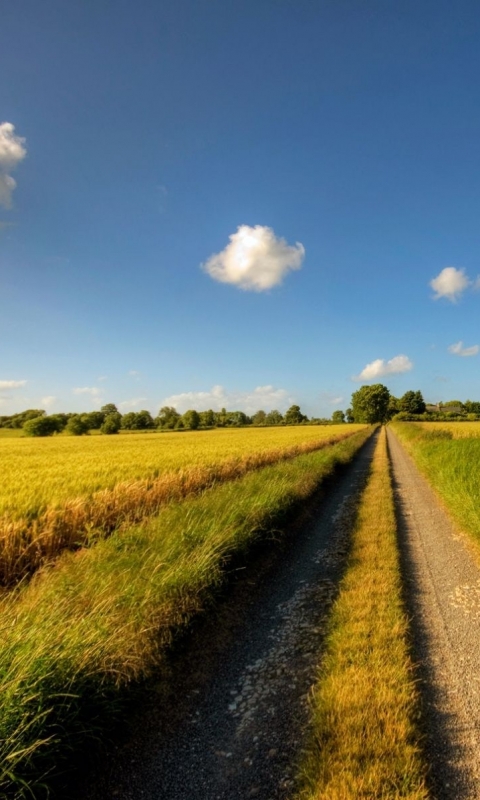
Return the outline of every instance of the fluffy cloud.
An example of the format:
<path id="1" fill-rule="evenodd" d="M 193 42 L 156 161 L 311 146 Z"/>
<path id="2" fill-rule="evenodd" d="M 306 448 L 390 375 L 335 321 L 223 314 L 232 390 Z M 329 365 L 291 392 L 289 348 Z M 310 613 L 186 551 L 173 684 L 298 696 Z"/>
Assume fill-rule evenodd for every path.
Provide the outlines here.
<path id="1" fill-rule="evenodd" d="M 47 409 L 50 409 L 55 403 L 58 397 L 54 396 L 46 396 L 41 398 L 41 405 Z"/>
<path id="2" fill-rule="evenodd" d="M 0 380 L 0 390 L 7 390 L 12 389 L 23 388 L 27 384 L 27 380 Z"/>
<path id="3" fill-rule="evenodd" d="M 464 269 L 457 269 L 454 267 L 446 267 L 440 272 L 438 276 L 430 281 L 430 286 L 435 292 L 434 299 L 445 297 L 452 302 L 456 302 L 467 288 L 473 285 L 471 281 L 466 274 Z"/>
<path id="4" fill-rule="evenodd" d="M 242 225 L 229 237 L 230 242 L 221 253 L 212 255 L 202 267 L 213 279 L 222 282 L 232 284 L 244 290 L 250 290 L 259 292 L 267 290 L 281 283 L 288 271 L 300 269 L 306 252 L 303 245 L 297 242 L 294 246 L 288 245 L 285 239 L 276 237 L 274 231 L 268 227 L 258 225 L 254 227 Z"/>
<path id="5" fill-rule="evenodd" d="M 94 398 L 98 397 L 102 394 L 103 390 L 96 387 L 79 387 L 73 389 L 73 394 L 78 395 L 87 394 Z"/>
<path id="6" fill-rule="evenodd" d="M 455 355 L 459 356 L 464 357 L 474 356 L 478 354 L 480 349 L 479 345 L 472 345 L 474 346 L 464 348 L 462 343 L 464 342 L 460 341 L 454 344 L 453 344 L 448 347 L 448 352 Z"/>
<path id="7" fill-rule="evenodd" d="M 16 186 L 16 182 L 10 174 L 23 159 L 26 156 L 25 139 L 16 135 L 14 124 L 7 122 L 0 123 L 0 204 L 7 208 L 11 208 L 12 202 L 12 194 Z"/>
<path id="8" fill-rule="evenodd" d="M 378 359 L 366 365 L 364 369 L 358 375 L 353 377 L 353 380 L 360 381 L 370 381 L 387 375 L 408 372 L 413 368 L 413 364 L 409 358 L 405 355 L 398 355 L 387 361 L 383 359 Z"/>
<path id="9" fill-rule="evenodd" d="M 194 408 L 199 411 L 211 409 L 220 410 L 224 407 L 230 410 L 241 410 L 248 414 L 252 414 L 262 408 L 267 411 L 276 408 L 282 411 L 293 402 L 285 389 L 277 389 L 271 385 L 259 386 L 249 392 L 228 392 L 222 385 L 217 385 L 207 392 L 187 392 L 171 396 L 164 399 L 160 405 L 165 406 L 172 406 L 182 413 L 189 409 Z"/>
<path id="10" fill-rule="evenodd" d="M 125 410 L 137 408 L 148 399 L 145 397 L 137 397 L 129 400 L 123 401 L 118 404 L 119 409 L 123 411 Z"/>

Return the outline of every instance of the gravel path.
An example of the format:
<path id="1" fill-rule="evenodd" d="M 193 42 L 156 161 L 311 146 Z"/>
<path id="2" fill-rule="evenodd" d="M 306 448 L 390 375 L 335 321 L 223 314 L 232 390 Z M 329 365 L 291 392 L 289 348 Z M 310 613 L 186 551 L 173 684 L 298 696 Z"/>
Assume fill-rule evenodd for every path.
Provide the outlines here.
<path id="1" fill-rule="evenodd" d="M 426 480 L 422 476 L 393 433 L 388 428 L 388 441 L 392 465 L 407 597 L 412 618 L 415 656 L 419 664 L 419 676 L 425 716 L 427 756 L 431 769 L 432 794 L 438 800 L 468 800 L 480 797 L 480 570 L 461 536 L 455 530 Z"/>
<path id="2" fill-rule="evenodd" d="M 166 736 L 159 714 L 156 725 L 151 719 L 133 740 L 127 743 L 95 782 L 95 787 L 81 796 L 90 800 L 168 800 L 226 800 L 252 798 L 279 800 L 291 796 L 295 761 L 299 754 L 308 722 L 307 697 L 314 680 L 321 652 L 325 624 L 336 590 L 348 547 L 351 525 L 359 495 L 366 482 L 376 436 L 365 445 L 341 478 L 330 487 L 313 520 L 296 533 L 253 601 L 225 652 L 220 652 L 211 681 L 200 689 L 192 687 L 187 676 L 183 690 L 187 698 L 187 710 Z"/>

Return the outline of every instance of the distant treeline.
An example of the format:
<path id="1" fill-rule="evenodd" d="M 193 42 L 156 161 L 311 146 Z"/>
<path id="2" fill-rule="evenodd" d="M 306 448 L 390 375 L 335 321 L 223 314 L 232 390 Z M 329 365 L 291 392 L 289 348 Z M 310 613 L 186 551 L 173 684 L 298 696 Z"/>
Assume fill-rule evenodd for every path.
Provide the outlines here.
<path id="1" fill-rule="evenodd" d="M 181 414 L 173 407 L 165 406 L 161 408 L 157 416 L 153 417 L 149 411 L 129 412 L 122 415 L 115 404 L 109 403 L 97 411 L 81 413 L 60 413 L 48 415 L 42 409 L 31 409 L 9 416 L 0 416 L 0 428 L 22 429 L 27 436 L 47 436 L 64 432 L 74 435 L 86 434 L 90 431 L 97 430 L 105 434 L 115 434 L 122 430 L 140 431 L 155 430 L 192 430 L 224 427 L 263 426 L 310 424 L 333 424 L 346 421 L 342 411 L 333 412 L 332 419 L 320 418 L 309 418 L 302 413 L 299 405 L 292 405 L 283 416 L 277 409 L 267 412 L 260 410 L 250 417 L 242 411 L 210 410 L 197 412 L 194 408 Z"/>

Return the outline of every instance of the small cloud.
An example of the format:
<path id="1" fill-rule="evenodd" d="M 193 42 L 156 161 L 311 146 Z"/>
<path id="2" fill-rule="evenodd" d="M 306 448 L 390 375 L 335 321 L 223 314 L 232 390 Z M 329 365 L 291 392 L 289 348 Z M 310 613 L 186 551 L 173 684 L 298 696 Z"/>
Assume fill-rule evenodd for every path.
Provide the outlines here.
<path id="1" fill-rule="evenodd" d="M 16 223 L 9 221 L 4 221 L 0 220 L 0 231 L 2 230 L 6 230 L 12 227 L 16 227 L 15 226 Z"/>
<path id="2" fill-rule="evenodd" d="M 131 376 L 135 377 L 140 375 L 140 372 L 136 370 L 131 370 L 127 373 Z"/>
<path id="3" fill-rule="evenodd" d="M 437 277 L 431 280 L 429 285 L 435 292 L 434 299 L 445 297 L 452 302 L 456 302 L 462 294 L 472 283 L 466 274 L 464 269 L 457 269 L 454 267 L 446 267 L 441 271 Z"/>
<path id="4" fill-rule="evenodd" d="M 118 407 L 123 410 L 138 408 L 142 404 L 148 399 L 145 397 L 137 397 L 129 400 L 123 401 L 118 404 Z"/>
<path id="5" fill-rule="evenodd" d="M 214 280 L 235 285 L 241 289 L 262 292 L 280 284 L 289 271 L 300 269 L 305 255 L 305 247 L 297 242 L 294 246 L 288 245 L 285 239 L 277 237 L 271 228 L 258 225 L 254 227 L 242 225 L 229 237 L 230 242 L 221 253 L 212 255 L 202 267 Z"/>
<path id="6" fill-rule="evenodd" d="M 98 379 L 99 382 L 103 382 L 107 380 L 108 378 L 108 376 L 99 376 Z"/>
<path id="7" fill-rule="evenodd" d="M 51 408 L 55 403 L 58 397 L 54 396 L 46 396 L 41 398 L 42 407 L 43 406 L 47 409 Z"/>
<path id="8" fill-rule="evenodd" d="M 339 396 L 327 391 L 325 391 L 320 393 L 319 397 L 321 402 L 331 405 L 337 405 L 343 402 L 344 399 L 343 396 Z"/>
<path id="9" fill-rule="evenodd" d="M 214 385 L 210 391 L 186 392 L 168 397 L 163 400 L 161 405 L 172 406 L 182 413 L 189 409 L 194 408 L 199 411 L 211 409 L 219 411 L 224 407 L 229 410 L 241 410 L 248 414 L 254 414 L 258 409 L 271 410 L 275 408 L 279 410 L 284 409 L 293 402 L 293 398 L 289 397 L 287 391 L 283 389 L 278 389 L 271 385 L 259 386 L 250 391 L 227 391 L 222 385 Z"/>
<path id="10" fill-rule="evenodd" d="M 77 387 L 72 390 L 73 394 L 78 395 L 88 394 L 92 397 L 97 397 L 102 394 L 103 390 L 97 387 Z"/>
<path id="11" fill-rule="evenodd" d="M 387 361 L 383 359 L 378 359 L 366 365 L 364 369 L 357 376 L 353 376 L 352 380 L 359 381 L 370 381 L 386 375 L 408 372 L 413 368 L 413 364 L 409 358 L 405 355 L 398 355 Z"/>
<path id="12" fill-rule="evenodd" d="M 15 128 L 13 124 L 8 122 L 4 122 L 0 124 L 0 205 L 7 209 L 11 208 L 13 191 L 16 187 L 16 182 L 10 174 L 25 157 L 27 152 L 25 146 L 25 138 L 20 137 L 15 134 Z"/>
<path id="13" fill-rule="evenodd" d="M 463 357 L 475 356 L 479 353 L 480 347 L 479 345 L 475 345 L 468 347 L 464 348 L 462 343 L 464 342 L 460 341 L 454 344 L 453 344 L 448 347 L 448 352 L 455 355 Z"/>
<path id="14" fill-rule="evenodd" d="M 168 192 L 167 187 L 163 185 L 158 185 L 159 199 L 159 204 L 158 209 L 161 214 L 165 213 L 167 206 L 167 202 Z"/>
<path id="15" fill-rule="evenodd" d="M 0 380 L 0 390 L 6 390 L 22 388 L 27 384 L 27 380 Z"/>

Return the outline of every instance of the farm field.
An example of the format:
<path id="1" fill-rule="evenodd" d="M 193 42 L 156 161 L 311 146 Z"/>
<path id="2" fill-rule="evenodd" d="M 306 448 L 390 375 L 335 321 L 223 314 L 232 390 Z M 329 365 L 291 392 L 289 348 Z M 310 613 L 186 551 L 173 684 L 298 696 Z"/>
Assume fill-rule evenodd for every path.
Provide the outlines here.
<path id="1" fill-rule="evenodd" d="M 330 443 L 352 435 L 365 426 L 340 426 L 221 430 L 198 432 L 119 436 L 75 437 L 59 437 L 44 439 L 0 439 L 0 456 L 3 468 L 3 480 L 0 489 L 0 583 L 11 584 L 38 568 L 46 560 L 52 560 L 65 548 L 73 548 L 109 533 L 120 525 L 136 522 L 156 512 L 162 504 L 203 489 L 215 483 L 240 477 L 253 469 L 323 447 Z"/>
<path id="2" fill-rule="evenodd" d="M 459 422 L 419 423 L 399 422 L 391 424 L 393 429 L 422 472 L 442 499 L 458 525 L 480 545 L 480 422 L 467 423 Z"/>
<path id="3" fill-rule="evenodd" d="M 366 426 L 338 443 L 251 472 L 238 480 L 217 485 L 198 496 L 168 505 L 161 515 L 145 520 L 142 524 L 117 531 L 94 546 L 60 556 L 54 569 L 42 571 L 33 581 L 4 596 L 0 603 L 4 635 L 0 655 L 0 790 L 16 798 L 30 796 L 28 787 L 34 787 L 34 797 L 43 797 L 40 784 L 70 747 L 76 747 L 91 736 L 98 740 L 103 719 L 120 712 L 122 691 L 131 683 L 148 675 L 172 640 L 172 631 L 185 625 L 191 617 L 205 607 L 208 598 L 222 580 L 232 555 L 246 550 L 254 540 L 277 534 L 295 505 L 305 500 L 338 465 L 348 463 L 373 430 Z"/>

